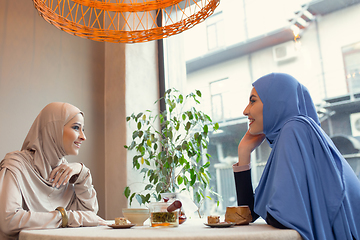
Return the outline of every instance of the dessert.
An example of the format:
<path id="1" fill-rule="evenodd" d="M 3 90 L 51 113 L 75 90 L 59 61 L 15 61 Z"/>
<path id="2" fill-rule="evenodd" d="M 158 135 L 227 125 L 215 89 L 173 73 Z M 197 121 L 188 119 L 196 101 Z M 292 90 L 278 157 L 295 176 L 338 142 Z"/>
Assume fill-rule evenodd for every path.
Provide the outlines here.
<path id="1" fill-rule="evenodd" d="M 127 224 L 127 219 L 123 217 L 117 217 L 119 218 L 115 218 L 115 225 L 127 225 L 128 223 Z"/>
<path id="2" fill-rule="evenodd" d="M 237 225 L 244 225 L 249 224 L 252 220 L 251 212 L 248 206 L 238 206 L 236 207 L 228 207 L 226 208 L 225 219 L 226 222 L 232 222 L 236 224 Z"/>
<path id="3" fill-rule="evenodd" d="M 220 216 L 217 216 L 211 215 L 207 217 L 208 223 L 209 224 L 215 224 L 220 223 Z"/>

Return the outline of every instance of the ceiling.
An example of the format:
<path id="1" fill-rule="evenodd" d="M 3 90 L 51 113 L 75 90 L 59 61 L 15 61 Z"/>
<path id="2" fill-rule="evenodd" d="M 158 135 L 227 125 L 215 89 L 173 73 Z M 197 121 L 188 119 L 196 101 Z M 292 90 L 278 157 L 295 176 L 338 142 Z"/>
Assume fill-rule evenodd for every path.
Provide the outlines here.
<path id="1" fill-rule="evenodd" d="M 265 48 L 269 47 L 289 41 L 294 38 L 292 31 L 289 27 L 270 32 L 256 38 L 250 39 L 246 41 L 211 52 L 203 56 L 190 60 L 186 62 L 186 68 L 187 74 L 215 64 L 243 56 L 259 50 Z M 312 14 L 324 16 L 325 15 L 342 9 L 351 6 L 351 5 L 360 3 L 360 0 L 314 0 L 309 3 L 308 9 Z"/>

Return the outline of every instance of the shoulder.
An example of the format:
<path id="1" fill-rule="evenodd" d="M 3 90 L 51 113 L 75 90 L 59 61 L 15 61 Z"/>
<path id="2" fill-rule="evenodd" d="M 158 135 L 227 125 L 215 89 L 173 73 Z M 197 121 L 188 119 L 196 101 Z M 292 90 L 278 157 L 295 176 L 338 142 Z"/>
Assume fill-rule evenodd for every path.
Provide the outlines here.
<path id="1" fill-rule="evenodd" d="M 4 158 L 1 162 L 0 166 L 1 170 L 3 168 L 11 169 L 9 170 L 15 171 L 15 169 L 22 170 L 25 168 L 25 164 L 26 158 L 30 157 L 30 153 L 27 152 L 29 151 L 13 151 L 15 152 L 10 152 L 6 154 Z"/>
<path id="2" fill-rule="evenodd" d="M 318 144 L 319 139 L 318 138 L 318 132 L 316 128 L 311 122 L 306 119 L 300 118 L 292 119 L 285 123 L 279 134 L 278 138 L 276 142 L 277 150 L 282 151 L 287 151 L 291 148 L 291 152 L 302 151 L 308 152 L 315 148 L 313 147 Z"/>
<path id="3" fill-rule="evenodd" d="M 305 119 L 299 118 L 294 118 L 285 123 L 282 129 L 281 129 L 279 138 L 282 137 L 287 137 L 291 136 L 298 137 L 308 137 L 310 136 L 312 132 L 314 132 L 313 128 L 309 122 Z"/>

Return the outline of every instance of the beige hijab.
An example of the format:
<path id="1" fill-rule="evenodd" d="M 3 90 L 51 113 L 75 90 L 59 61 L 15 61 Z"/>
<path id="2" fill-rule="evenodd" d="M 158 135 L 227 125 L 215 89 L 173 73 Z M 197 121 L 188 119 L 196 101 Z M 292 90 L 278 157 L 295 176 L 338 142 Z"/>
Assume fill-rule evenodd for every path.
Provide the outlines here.
<path id="1" fill-rule="evenodd" d="M 60 206 L 66 207 L 71 201 L 74 195 L 74 191 L 71 185 L 62 186 L 58 189 L 51 186 L 51 182 L 48 179 L 52 170 L 61 163 L 67 162 L 64 157 L 66 153 L 63 146 L 63 126 L 78 114 L 83 114 L 77 107 L 67 103 L 55 102 L 47 105 L 39 114 L 32 125 L 20 151 L 13 152 L 6 155 L 4 160 L 0 163 L 0 169 L 5 168 L 11 171 L 15 178 L 22 193 L 25 202 L 29 210 L 42 211 L 51 211 Z"/>
<path id="2" fill-rule="evenodd" d="M 62 159 L 66 154 L 63 145 L 63 126 L 78 114 L 82 112 L 76 107 L 70 104 L 66 103 L 55 102 L 47 105 L 39 114 L 35 120 L 24 142 L 21 150 L 27 150 L 34 151 L 34 157 L 32 165 L 41 176 L 46 179 L 48 178 L 52 169 L 59 165 Z"/>

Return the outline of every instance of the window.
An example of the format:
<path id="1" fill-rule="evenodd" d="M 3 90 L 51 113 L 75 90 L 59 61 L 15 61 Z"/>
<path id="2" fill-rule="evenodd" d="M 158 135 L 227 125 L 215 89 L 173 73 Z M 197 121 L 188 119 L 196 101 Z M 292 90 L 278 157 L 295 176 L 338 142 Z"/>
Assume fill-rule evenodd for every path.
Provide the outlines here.
<path id="1" fill-rule="evenodd" d="M 347 80 L 347 84 L 348 92 L 351 93 L 356 93 L 360 92 L 360 42 L 359 42 L 342 48 L 346 78 Z"/>
<path id="2" fill-rule="evenodd" d="M 212 116 L 213 120 L 219 122 L 237 118 L 242 117 L 242 111 L 237 108 L 238 104 L 243 105 L 240 104 L 238 84 L 234 81 L 230 80 L 229 78 L 225 78 L 217 81 L 211 82 L 210 83 L 211 102 L 212 108 Z"/>
<path id="3" fill-rule="evenodd" d="M 273 47 L 286 42 L 293 41 L 288 19 L 294 17 L 296 11 L 301 9 L 306 0 L 277 0 L 270 2 L 266 0 L 227 0 L 221 2 L 221 10 L 216 12 L 203 23 L 183 33 L 164 40 L 174 48 L 166 49 L 168 60 L 167 64 L 168 88 L 178 84 L 185 93 L 198 89 L 204 94 L 201 101 L 206 113 L 211 114 L 211 118 L 220 124 L 220 131 L 211 134 L 208 152 L 212 157 L 209 171 L 212 175 L 210 186 L 222 196 L 221 204 L 218 208 L 214 199 L 204 203 L 203 215 L 223 214 L 227 206 L 236 205 L 232 164 L 237 161 L 237 147 L 248 128 L 248 120 L 242 113 L 249 100 L 249 95 L 252 87 L 251 83 L 259 77 L 272 72 L 284 72 L 293 75 L 309 89 L 316 106 L 327 111 L 321 118 L 321 124 L 330 137 L 337 134 L 352 135 L 349 115 L 360 111 L 359 102 L 337 104 L 346 92 L 346 86 L 351 91 L 360 93 L 360 40 L 358 34 L 348 34 L 357 27 L 356 21 L 346 21 L 351 16 L 356 18 L 355 11 L 359 4 L 337 10 L 336 14 L 326 13 L 327 18 L 322 18 L 318 28 L 313 25 L 302 30 L 297 57 L 280 63 L 275 62 L 273 58 Z M 255 189 L 259 180 L 271 150 L 268 144 L 266 140 L 252 155 L 252 181 Z M 360 153 L 345 159 L 359 162 L 355 170 L 360 178 Z M 327 1 L 320 1 L 321 7 L 314 5 L 312 11 L 325 11 L 328 6 Z M 343 53 L 343 60 L 338 54 L 340 48 Z M 354 98 L 360 98 L 360 94 L 354 94 Z M 258 6 L 267 6 L 262 11 Z M 360 137 L 355 136 L 360 142 Z M 344 64 L 346 76 L 344 76 Z M 337 25 L 331 24 L 336 21 Z"/>
<path id="4" fill-rule="evenodd" d="M 223 16 L 222 12 L 219 12 L 211 16 L 206 20 L 207 28 L 207 38 L 208 50 L 212 50 L 222 46 L 224 45 L 223 34 L 223 28 L 224 30 L 223 23 Z"/>

